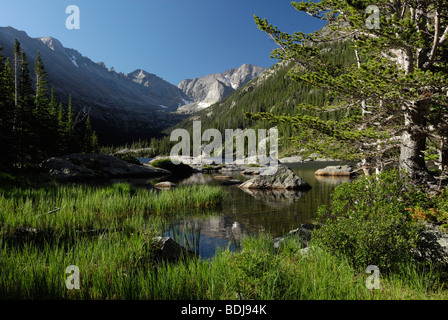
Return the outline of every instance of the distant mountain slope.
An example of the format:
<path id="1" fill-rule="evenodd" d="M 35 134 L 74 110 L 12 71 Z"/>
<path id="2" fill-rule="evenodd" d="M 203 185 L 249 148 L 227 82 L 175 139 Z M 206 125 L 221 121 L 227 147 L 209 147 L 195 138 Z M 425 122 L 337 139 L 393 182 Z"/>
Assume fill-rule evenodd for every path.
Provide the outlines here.
<path id="1" fill-rule="evenodd" d="M 228 129 L 269 129 L 274 125 L 266 121 L 256 121 L 248 120 L 245 116 L 245 112 L 272 112 L 279 115 L 284 114 L 296 115 L 301 114 L 319 116 L 324 119 L 331 118 L 338 119 L 338 114 L 323 113 L 319 115 L 317 112 L 298 108 L 301 103 L 306 103 L 318 106 L 334 99 L 328 92 L 311 88 L 304 83 L 293 80 L 288 73 L 295 64 L 282 62 L 276 64 L 222 100 L 205 109 L 198 111 L 165 132 L 169 133 L 176 128 L 186 128 L 191 134 L 193 121 L 200 120 L 202 132 L 213 127 L 223 133 Z M 297 146 L 288 138 L 300 135 L 301 130 L 288 125 L 279 124 L 278 128 L 279 138 L 279 149 L 282 156 L 298 154 Z M 355 62 L 353 51 L 350 47 L 350 43 L 335 43 L 328 43 L 327 58 L 338 63 L 351 64 Z M 303 137 L 303 140 L 318 141 L 318 137 Z M 169 144 L 169 136 L 160 141 L 162 145 Z"/>
<path id="2" fill-rule="evenodd" d="M 55 89 L 57 100 L 66 106 L 70 95 L 75 112 L 84 109 L 88 110 L 101 144 L 123 144 L 137 140 L 161 136 L 163 131 L 174 126 L 187 117 L 189 113 L 203 110 L 227 97 L 246 84 L 264 73 L 266 68 L 245 64 L 238 68 L 196 79 L 186 79 L 176 86 L 142 69 L 138 69 L 128 74 L 118 73 L 112 68 L 107 68 L 103 62 L 94 62 L 74 49 L 65 48 L 59 40 L 51 37 L 30 38 L 26 32 L 11 27 L 0 27 L 0 45 L 3 49 L 3 54 L 13 60 L 14 42 L 17 38 L 26 54 L 32 76 L 34 76 L 33 67 L 38 50 L 47 71 L 49 86 Z"/>
<path id="3" fill-rule="evenodd" d="M 265 72 L 266 68 L 251 65 L 247 64 L 243 64 L 241 67 L 228 70 L 223 73 L 217 73 L 208 75 L 200 78 L 183 80 L 178 86 L 188 97 L 188 99 L 192 102 L 183 106 L 178 109 L 178 113 L 193 113 L 199 110 L 204 109 L 221 100 L 244 85 L 251 80 Z"/>
<path id="4" fill-rule="evenodd" d="M 184 104 L 188 102 L 186 99 L 187 97 L 180 89 L 164 80 L 156 75 L 145 71 L 141 69 L 137 69 L 137 70 L 125 75 L 126 78 L 147 88 L 148 92 L 156 97 L 160 98 L 161 104 L 157 105 L 160 107 L 166 109 L 170 111 L 175 111 L 179 107 Z"/>
<path id="5" fill-rule="evenodd" d="M 181 105 L 185 104 L 186 97 L 180 89 L 158 77 L 142 70 L 137 70 L 127 75 L 115 72 L 113 68 L 108 69 L 103 62 L 96 63 L 75 50 L 66 48 L 56 39 L 49 37 L 31 38 L 24 31 L 20 31 L 10 27 L 0 27 L 0 46 L 4 47 L 3 53 L 13 60 L 14 40 L 18 39 L 25 51 L 31 71 L 38 51 L 39 51 L 47 72 L 50 85 L 54 87 L 60 101 L 68 101 L 68 96 L 72 95 L 74 107 L 80 108 L 85 107 L 89 109 L 94 125 L 100 137 L 100 141 L 109 143 L 142 138 L 149 138 L 158 134 L 163 130 L 179 121 L 179 117 L 165 111 L 174 111 Z M 138 76 L 142 72 L 144 78 Z"/>

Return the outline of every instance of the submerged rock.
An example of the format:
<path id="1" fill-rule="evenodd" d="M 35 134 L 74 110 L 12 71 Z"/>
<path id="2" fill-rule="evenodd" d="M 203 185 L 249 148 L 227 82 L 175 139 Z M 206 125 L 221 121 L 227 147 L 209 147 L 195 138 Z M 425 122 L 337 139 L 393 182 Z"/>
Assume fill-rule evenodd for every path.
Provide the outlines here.
<path id="1" fill-rule="evenodd" d="M 156 177 L 170 174 L 171 173 L 167 170 L 129 163 L 111 155 L 99 154 L 72 154 L 64 156 L 51 158 L 43 162 L 42 168 L 50 174 L 58 178 L 66 180 L 74 180 L 79 181 L 97 179 L 130 178 L 133 177 L 137 178 Z"/>
<path id="2" fill-rule="evenodd" d="M 242 181 L 241 180 L 233 179 L 229 179 L 231 180 L 226 180 L 221 182 L 221 185 L 227 186 L 234 185 L 238 185 L 242 183 Z"/>
<path id="3" fill-rule="evenodd" d="M 290 190 L 307 189 L 311 189 L 311 186 L 304 180 L 294 173 L 294 171 L 287 167 L 283 166 L 279 166 L 275 171 L 273 167 L 272 169 L 272 174 L 269 174 L 269 171 L 265 171 L 263 174 L 258 176 L 243 183 L 239 187 L 243 189 L 283 189 Z"/>
<path id="4" fill-rule="evenodd" d="M 211 177 L 215 180 L 229 180 L 233 177 L 229 176 L 223 175 L 220 175 L 216 176 Z"/>

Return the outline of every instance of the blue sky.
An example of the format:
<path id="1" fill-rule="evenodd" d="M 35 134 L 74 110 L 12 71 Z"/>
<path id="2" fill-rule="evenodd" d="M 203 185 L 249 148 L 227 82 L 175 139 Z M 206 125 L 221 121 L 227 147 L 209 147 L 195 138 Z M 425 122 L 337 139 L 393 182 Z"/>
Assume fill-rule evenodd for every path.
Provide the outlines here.
<path id="1" fill-rule="evenodd" d="M 268 36 L 258 29 L 253 20 L 254 13 L 287 32 L 301 31 L 310 32 L 322 28 L 322 22 L 294 9 L 290 0 L 70 0 L 2 0 L 0 15 L 0 26 L 10 26 L 26 32 L 31 37 L 51 36 L 60 40 L 65 47 L 73 48 L 96 62 L 103 61 L 107 67 L 114 67 L 117 72 L 128 73 L 140 68 L 155 74 L 176 85 L 183 79 L 200 77 L 208 74 L 226 71 L 246 63 L 267 67 L 277 62 L 269 57 L 275 46 Z M 65 23 L 68 16 L 65 12 L 68 5 L 77 5 L 80 10 L 80 29 L 67 29 Z"/>

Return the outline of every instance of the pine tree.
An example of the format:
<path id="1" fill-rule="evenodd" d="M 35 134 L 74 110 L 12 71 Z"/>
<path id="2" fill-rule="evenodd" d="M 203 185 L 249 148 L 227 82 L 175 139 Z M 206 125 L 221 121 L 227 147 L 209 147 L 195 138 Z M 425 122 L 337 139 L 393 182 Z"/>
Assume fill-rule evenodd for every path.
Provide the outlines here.
<path id="1" fill-rule="evenodd" d="M 64 138 L 64 146 L 63 148 L 64 152 L 69 153 L 78 151 L 77 140 L 76 142 L 75 121 L 75 116 L 73 111 L 72 102 L 72 98 L 70 94 L 69 98 L 67 110 L 66 115 L 66 119 L 65 126 L 63 134 Z"/>
<path id="2" fill-rule="evenodd" d="M 22 48 L 21 55 L 21 64 L 18 87 L 18 116 L 17 118 L 18 134 L 17 138 L 19 147 L 18 154 L 19 152 L 19 161 L 20 167 L 24 167 L 32 162 L 38 151 L 36 148 L 36 142 L 37 138 L 36 131 L 36 122 L 34 108 L 34 91 L 32 85 L 31 78 L 25 53 Z"/>
<path id="3" fill-rule="evenodd" d="M 55 141 L 54 142 L 55 127 L 56 123 L 52 112 L 55 104 L 54 97 L 54 91 L 52 91 L 51 106 L 46 95 L 48 90 L 48 87 L 46 78 L 47 74 L 43 63 L 38 50 L 34 68 L 35 76 L 36 80 L 35 85 L 34 119 L 36 120 L 35 129 L 37 136 L 36 143 L 36 147 L 39 152 L 36 156 L 35 160 L 38 162 L 47 158 L 53 153 Z"/>
<path id="4" fill-rule="evenodd" d="M 98 140 L 97 136 L 95 132 L 92 128 L 90 117 L 91 116 L 87 116 L 86 122 L 85 125 L 85 133 L 84 138 L 83 151 L 86 153 L 93 153 L 98 152 L 99 148 Z"/>
<path id="5" fill-rule="evenodd" d="M 2 53 L 2 49 L 0 46 L 0 149 L 5 151 L 0 159 L 0 168 L 8 170 L 13 168 L 15 161 L 15 152 L 14 129 L 13 131 L 14 123 L 15 104 L 14 99 L 14 83 L 12 67 L 9 59 L 5 62 L 5 58 Z"/>
<path id="6" fill-rule="evenodd" d="M 21 51 L 20 42 L 16 39 L 15 38 L 14 53 L 14 91 L 15 103 L 14 124 L 14 130 L 15 132 L 16 120 L 17 122 L 18 106 L 18 76 L 19 58 Z"/>
<path id="7" fill-rule="evenodd" d="M 41 108 L 48 106 L 48 100 L 46 94 L 48 90 L 46 76 L 47 76 L 44 65 L 40 56 L 40 52 L 38 50 L 36 60 L 34 66 L 35 75 L 36 79 L 35 86 L 35 92 L 36 92 L 35 96 L 36 102 L 35 100 L 36 107 Z"/>
<path id="8" fill-rule="evenodd" d="M 66 128 L 65 115 L 62 103 L 59 103 L 58 107 L 57 118 L 57 133 L 56 150 L 57 150 L 55 155 L 60 155 L 65 153 L 66 149 L 66 142 L 65 138 Z"/>
<path id="9" fill-rule="evenodd" d="M 254 18 L 258 27 L 272 37 L 279 46 L 271 55 L 283 61 L 293 62 L 296 66 L 290 73 L 294 79 L 324 90 L 336 98 L 331 105 L 327 104 L 319 108 L 303 103 L 302 108 L 312 109 L 322 112 L 334 110 L 346 112 L 339 121 L 331 120 L 325 121 L 313 116 L 281 116 L 270 113 L 262 114 L 258 117 L 291 125 L 304 127 L 326 135 L 332 143 L 345 142 L 356 146 L 361 157 L 373 157 L 380 166 L 383 159 L 395 151 L 399 153 L 399 166 L 406 171 L 414 183 L 428 184 L 434 181 L 426 166 L 424 155 L 429 128 L 433 132 L 444 130 L 448 125 L 446 120 L 430 123 L 435 104 L 443 119 L 447 119 L 447 91 L 448 35 L 448 7 L 445 0 L 435 1 L 395 2 L 391 5 L 390 1 L 383 0 L 375 2 L 380 14 L 379 27 L 372 27 L 370 14 L 366 9 L 372 3 L 363 0 L 357 1 L 323 0 L 317 3 L 311 2 L 292 3 L 295 8 L 312 16 L 330 22 L 327 26 L 328 34 L 316 33 L 308 34 L 297 32 L 291 35 L 268 23 L 266 19 Z M 352 51 L 359 55 L 361 62 L 347 67 L 335 61 L 329 61 L 323 44 L 338 40 L 352 42 Z"/>

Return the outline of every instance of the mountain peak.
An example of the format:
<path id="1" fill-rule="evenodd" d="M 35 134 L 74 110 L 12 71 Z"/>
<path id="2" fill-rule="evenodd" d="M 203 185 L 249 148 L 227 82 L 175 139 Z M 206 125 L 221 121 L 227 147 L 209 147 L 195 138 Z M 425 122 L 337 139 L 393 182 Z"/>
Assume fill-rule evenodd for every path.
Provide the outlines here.
<path id="1" fill-rule="evenodd" d="M 190 113 L 200 109 L 204 109 L 228 96 L 229 94 L 238 89 L 254 78 L 262 74 L 267 69 L 265 68 L 248 64 L 244 64 L 235 69 L 230 69 L 222 73 L 217 73 L 194 79 L 186 79 L 179 83 L 178 87 L 188 96 L 188 100 L 194 101 L 193 102 L 185 105 L 178 109 L 178 112 L 183 113 Z"/>
<path id="2" fill-rule="evenodd" d="M 8 27 L 0 27 L 0 33 L 1 31 L 3 35 L 7 36 L 12 39 L 22 37 L 28 37 L 28 34 L 24 31 L 16 29 L 15 28 L 11 26 L 6 26 Z"/>
<path id="3" fill-rule="evenodd" d="M 54 51 L 61 50 L 64 48 L 61 42 L 53 37 L 48 36 L 46 37 L 41 37 L 35 38 L 45 44 L 48 47 L 52 50 Z"/>

